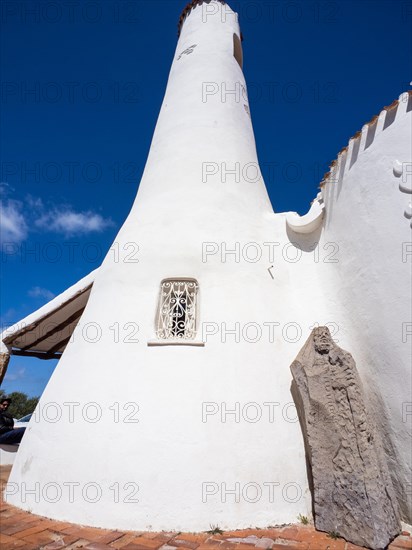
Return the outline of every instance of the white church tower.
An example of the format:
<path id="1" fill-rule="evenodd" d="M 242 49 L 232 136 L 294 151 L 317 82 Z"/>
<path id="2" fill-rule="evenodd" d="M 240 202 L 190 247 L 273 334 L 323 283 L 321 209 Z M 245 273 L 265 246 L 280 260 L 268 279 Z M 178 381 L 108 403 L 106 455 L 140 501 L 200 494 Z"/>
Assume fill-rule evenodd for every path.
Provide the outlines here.
<path id="1" fill-rule="evenodd" d="M 242 64 L 241 35 L 237 15 L 223 2 L 194 0 L 186 9 L 165 95 L 139 191 L 131 211 L 100 269 L 58 300 L 61 307 L 82 313 L 68 343 L 54 336 L 53 353 L 65 350 L 25 435 L 11 473 L 7 499 L 11 503 L 44 516 L 93 526 L 140 530 L 208 530 L 212 524 L 231 529 L 295 522 L 298 514 L 311 514 L 304 444 L 290 389 L 292 379 L 289 367 L 314 326 L 328 323 L 340 345 L 353 353 L 374 407 L 381 406 L 388 418 L 381 416 L 382 430 L 398 434 L 392 444 L 399 459 L 396 474 L 399 500 L 408 469 L 407 426 L 403 421 L 400 401 L 408 400 L 407 385 L 398 379 L 407 376 L 408 353 L 399 331 L 394 337 L 382 330 L 385 319 L 374 329 L 380 306 L 373 299 L 384 288 L 378 276 L 368 276 L 371 264 L 362 265 L 362 243 L 353 241 L 360 235 L 378 248 L 379 258 L 371 258 L 396 287 L 389 317 L 407 321 L 408 265 L 401 260 L 402 242 L 410 241 L 409 224 L 400 211 L 405 197 L 397 188 L 400 179 L 392 173 L 393 162 L 409 162 L 407 122 L 411 120 L 407 93 L 399 103 L 393 125 L 385 130 L 382 116 L 366 150 L 367 132 L 362 134 L 357 151 L 357 164 L 380 157 L 380 177 L 387 179 L 386 188 L 372 190 L 366 175 L 350 184 L 346 177 L 356 178 L 356 163 L 347 177 L 341 156 L 336 184 L 330 177 L 307 216 L 301 218 L 294 213 L 274 214 L 260 173 Z M 12 327 L 2 339 L 6 348 L 35 349 L 51 352 L 46 339 L 20 331 L 18 340 Z M 372 240 L 375 226 L 385 226 L 378 244 Z M 360 196 L 351 196 L 361 190 L 369 202 L 369 211 Z M 398 260 L 391 273 L 390 267 L 395 246 Z M 50 317 L 54 305 L 47 305 L 41 315 Z M 391 347 L 392 360 L 384 352 Z"/>

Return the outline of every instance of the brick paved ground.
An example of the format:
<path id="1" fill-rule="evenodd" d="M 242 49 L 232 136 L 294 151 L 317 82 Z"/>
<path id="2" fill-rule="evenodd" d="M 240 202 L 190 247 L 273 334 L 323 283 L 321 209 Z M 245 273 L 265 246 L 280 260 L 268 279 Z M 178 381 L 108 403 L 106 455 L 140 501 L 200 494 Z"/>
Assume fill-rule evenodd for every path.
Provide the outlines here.
<path id="1" fill-rule="evenodd" d="M 38 549 L 51 550 L 63 548 L 68 549 L 83 548 L 89 550 L 118 549 L 127 550 L 250 550 L 254 548 L 258 550 L 361 550 L 361 548 L 343 540 L 330 538 L 324 533 L 316 531 L 312 526 L 299 524 L 265 529 L 251 529 L 228 532 L 221 534 L 199 533 L 201 534 L 181 533 L 124 532 L 85 527 L 56 521 L 36 516 L 9 505 L 0 499 L 0 546 L 2 550 L 8 550 L 18 548 L 22 550 L 33 550 Z M 412 550 L 412 538 L 409 533 L 404 533 L 389 546 L 389 550 Z M 0 471 L 0 482 L 4 485 L 8 478 L 11 466 L 1 466 Z"/>

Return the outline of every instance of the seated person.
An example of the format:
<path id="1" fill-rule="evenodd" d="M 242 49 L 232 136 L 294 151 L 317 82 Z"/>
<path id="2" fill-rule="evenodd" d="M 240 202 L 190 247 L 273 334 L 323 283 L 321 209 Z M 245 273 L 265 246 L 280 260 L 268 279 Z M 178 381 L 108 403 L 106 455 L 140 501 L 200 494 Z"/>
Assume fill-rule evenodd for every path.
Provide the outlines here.
<path id="1" fill-rule="evenodd" d="M 13 418 L 10 414 L 6 412 L 11 402 L 11 398 L 6 398 L 1 400 L 0 405 L 0 444 L 14 445 L 20 442 L 24 434 L 26 428 L 14 428 L 14 422 Z"/>

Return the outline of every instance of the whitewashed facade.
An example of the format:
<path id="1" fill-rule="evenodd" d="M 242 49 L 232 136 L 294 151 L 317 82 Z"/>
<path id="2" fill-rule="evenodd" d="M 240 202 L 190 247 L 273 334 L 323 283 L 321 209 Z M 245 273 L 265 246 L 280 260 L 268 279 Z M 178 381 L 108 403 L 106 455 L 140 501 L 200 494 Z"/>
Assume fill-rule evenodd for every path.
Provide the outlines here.
<path id="1" fill-rule="evenodd" d="M 364 129 L 339 156 L 307 216 L 273 212 L 259 169 L 245 82 L 241 66 L 241 36 L 236 14 L 216 0 L 193 7 L 184 21 L 148 160 L 134 205 L 103 264 L 96 273 L 87 305 L 43 396 L 14 463 L 6 498 L 10 503 L 48 517 L 94 526 L 142 530 L 208 530 L 212 524 L 231 529 L 295 522 L 299 514 L 312 514 L 302 435 L 292 398 L 290 366 L 315 324 L 328 324 L 336 340 L 355 357 L 376 421 L 382 431 L 404 520 L 410 520 L 411 506 L 407 490 L 410 473 L 410 344 L 411 340 L 410 281 L 412 250 L 410 231 L 411 96 L 407 93 Z"/>

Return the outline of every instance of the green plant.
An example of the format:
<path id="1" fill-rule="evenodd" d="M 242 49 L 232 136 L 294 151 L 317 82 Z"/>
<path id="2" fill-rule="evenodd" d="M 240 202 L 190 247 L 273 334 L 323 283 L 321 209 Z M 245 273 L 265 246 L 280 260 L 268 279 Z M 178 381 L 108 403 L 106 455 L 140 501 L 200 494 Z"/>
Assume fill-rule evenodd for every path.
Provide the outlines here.
<path id="1" fill-rule="evenodd" d="M 340 537 L 339 533 L 333 530 L 333 531 L 330 532 L 326 535 L 330 538 L 335 539 L 341 538 Z"/>
<path id="2" fill-rule="evenodd" d="M 211 524 L 210 527 L 211 529 L 206 532 L 213 535 L 216 534 L 223 534 L 223 532 L 216 524 L 216 526 Z"/>
<path id="3" fill-rule="evenodd" d="M 309 522 L 309 520 L 307 516 L 300 514 L 298 515 L 298 519 L 302 524 L 307 525 Z"/>
<path id="4" fill-rule="evenodd" d="M 12 402 L 9 407 L 7 411 L 12 417 L 18 419 L 31 413 L 35 410 L 37 404 L 39 399 L 38 397 L 33 397 L 29 398 L 25 393 L 19 392 L 13 392 L 8 395 L 3 391 L 5 390 L 0 390 L 0 401 L 8 397 L 12 399 Z"/>

